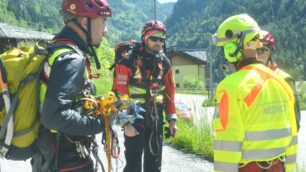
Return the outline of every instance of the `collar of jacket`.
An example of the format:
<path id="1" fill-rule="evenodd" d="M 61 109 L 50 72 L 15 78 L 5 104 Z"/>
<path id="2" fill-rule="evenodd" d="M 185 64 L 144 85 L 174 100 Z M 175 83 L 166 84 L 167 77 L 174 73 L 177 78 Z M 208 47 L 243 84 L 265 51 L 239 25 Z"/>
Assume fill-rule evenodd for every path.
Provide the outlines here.
<path id="1" fill-rule="evenodd" d="M 238 71 L 245 66 L 252 64 L 253 64 L 257 63 L 265 65 L 265 63 L 259 60 L 258 61 L 255 57 L 253 58 L 249 58 L 245 60 L 240 61 L 239 63 L 235 64 L 236 70 L 237 71 Z"/>
<path id="2" fill-rule="evenodd" d="M 78 48 L 82 50 L 81 51 L 85 53 L 85 54 L 89 54 L 90 51 L 89 50 L 86 44 L 77 33 L 70 28 L 66 26 L 53 38 L 53 40 L 57 40 L 58 38 L 58 40 L 65 39 L 70 40 L 75 43 Z"/>

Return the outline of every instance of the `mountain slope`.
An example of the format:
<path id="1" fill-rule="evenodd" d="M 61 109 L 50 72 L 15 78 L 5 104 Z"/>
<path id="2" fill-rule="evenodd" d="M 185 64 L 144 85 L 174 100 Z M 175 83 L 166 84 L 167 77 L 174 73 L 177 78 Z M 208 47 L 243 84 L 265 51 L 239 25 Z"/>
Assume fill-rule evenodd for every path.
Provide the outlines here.
<path id="1" fill-rule="evenodd" d="M 113 10 L 113 16 L 109 19 L 110 27 L 110 35 L 109 35 L 111 42 L 117 42 L 121 40 L 140 39 L 140 35 L 143 24 L 149 20 L 154 19 L 154 5 L 153 1 L 135 0 L 110 0 Z M 157 19 L 162 21 L 166 19 L 166 14 L 163 10 L 162 6 L 158 3 L 156 9 L 157 13 Z"/>
<path id="2" fill-rule="evenodd" d="M 58 11 L 60 5 L 59 4 L 61 0 L 0 0 L 0 22 L 4 22 L 10 24 L 25 27 L 44 31 L 53 32 L 61 28 L 63 24 L 59 17 Z"/>
<path id="3" fill-rule="evenodd" d="M 33 29 L 55 33 L 59 31 L 63 27 L 63 23 L 60 18 L 59 11 L 62 0 L 0 0 L 0 22 L 4 22 L 10 24 Z M 109 32 L 108 37 L 112 44 L 119 42 L 123 40 L 136 39 L 140 38 L 140 32 L 142 27 L 145 22 L 154 18 L 153 8 L 154 6 L 154 1 L 132 0 L 108 0 L 113 10 L 113 16 L 108 20 L 109 26 Z M 170 14 L 164 12 L 162 6 L 157 2 L 157 19 L 162 21 L 166 19 L 166 14 Z"/>
<path id="4" fill-rule="evenodd" d="M 167 2 L 169 3 L 165 3 L 161 4 L 162 10 L 166 16 L 170 16 L 172 14 L 173 8 L 175 3 L 173 2 Z M 163 19 L 162 20 L 163 22 Z"/>
<path id="5" fill-rule="evenodd" d="M 276 41 L 276 51 L 275 56 L 278 64 L 299 79 L 303 70 L 303 63 L 305 66 L 306 60 L 306 50 L 304 46 L 306 43 L 306 39 L 302 39 L 306 36 L 306 4 L 304 0 L 277 0 L 267 0 L 263 1 L 249 0 L 232 1 L 216 0 L 212 1 L 208 0 L 191 0 L 187 1 L 183 0 L 178 0 L 174 7 L 173 14 L 167 19 L 166 23 L 169 27 L 169 42 L 172 44 L 182 48 L 201 48 L 213 50 L 209 52 L 212 59 L 216 59 L 218 63 L 214 65 L 216 69 L 221 63 L 219 59 L 222 54 L 215 52 L 218 50 L 212 45 L 211 36 L 214 32 L 215 33 L 219 24 L 229 16 L 241 13 L 247 13 L 255 19 L 263 29 L 269 30 L 275 37 Z"/>

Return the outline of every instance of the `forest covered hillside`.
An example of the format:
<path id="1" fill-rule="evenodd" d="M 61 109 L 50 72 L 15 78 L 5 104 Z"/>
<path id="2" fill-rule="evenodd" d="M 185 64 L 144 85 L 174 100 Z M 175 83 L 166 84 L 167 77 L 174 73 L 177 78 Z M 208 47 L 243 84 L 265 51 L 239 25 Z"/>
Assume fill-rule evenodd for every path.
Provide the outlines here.
<path id="1" fill-rule="evenodd" d="M 0 22 L 2 22 L 14 25 L 52 33 L 56 33 L 63 27 L 63 23 L 60 19 L 59 11 L 62 0 L 0 0 Z M 109 0 L 109 2 L 113 11 L 113 16 L 108 20 L 109 30 L 108 38 L 113 44 L 123 40 L 136 39 L 140 37 L 141 28 L 145 22 L 154 18 L 154 1 L 134 0 Z M 173 8 L 173 3 L 169 3 L 161 5 L 157 2 L 156 6 L 157 12 L 157 19 L 163 21 L 166 19 L 167 15 L 170 15 L 169 9 Z"/>
<path id="2" fill-rule="evenodd" d="M 140 39 L 140 35 L 143 24 L 149 20 L 154 19 L 154 1 L 138 0 L 108 0 L 112 6 L 113 12 L 113 16 L 109 19 L 110 29 L 109 40 L 112 42 L 116 42 L 124 40 L 136 39 Z M 164 21 L 170 13 L 165 12 L 169 7 L 169 5 L 171 9 L 171 4 L 166 5 L 162 5 L 157 2 L 156 7 L 157 14 L 156 16 L 158 20 Z"/>
<path id="3" fill-rule="evenodd" d="M 197 48 L 209 50 L 209 57 L 215 61 L 214 66 L 216 75 L 221 63 L 220 58 L 223 54 L 212 45 L 211 36 L 217 29 L 220 23 L 228 17 L 236 14 L 247 13 L 255 19 L 261 27 L 261 28 L 269 31 L 274 35 L 276 42 L 276 51 L 274 55 L 279 65 L 291 74 L 297 79 L 306 79 L 305 62 L 306 64 L 306 39 L 304 39 L 306 35 L 306 0 L 267 0 L 263 1 L 251 0 L 236 0 L 232 1 L 216 0 L 179 0 L 174 6 L 173 13 L 166 21 L 166 23 L 169 27 L 168 45 L 174 45 L 181 48 Z"/>

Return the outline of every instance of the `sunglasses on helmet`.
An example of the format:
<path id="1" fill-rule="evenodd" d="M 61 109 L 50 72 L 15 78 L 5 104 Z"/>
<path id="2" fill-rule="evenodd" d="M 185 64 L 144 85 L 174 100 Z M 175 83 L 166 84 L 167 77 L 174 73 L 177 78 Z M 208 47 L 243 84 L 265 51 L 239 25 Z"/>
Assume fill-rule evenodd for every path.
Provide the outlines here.
<path id="1" fill-rule="evenodd" d="M 154 36 L 149 37 L 150 40 L 154 42 L 160 41 L 161 42 L 165 42 L 165 38 L 158 37 Z"/>

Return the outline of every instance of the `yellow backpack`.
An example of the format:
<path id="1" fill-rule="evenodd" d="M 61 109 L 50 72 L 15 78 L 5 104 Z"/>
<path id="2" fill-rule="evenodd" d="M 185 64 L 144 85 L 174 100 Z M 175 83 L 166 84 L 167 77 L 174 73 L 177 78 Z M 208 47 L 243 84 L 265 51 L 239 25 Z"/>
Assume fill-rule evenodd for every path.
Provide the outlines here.
<path id="1" fill-rule="evenodd" d="M 24 160 L 30 158 L 34 152 L 34 142 L 38 135 L 39 123 L 38 117 L 39 97 L 39 78 L 43 67 L 43 63 L 46 59 L 46 49 L 38 43 L 34 46 L 26 46 L 12 49 L 0 55 L 0 84 L 1 88 L 0 103 L 0 156 L 10 159 L 17 160 Z"/>

